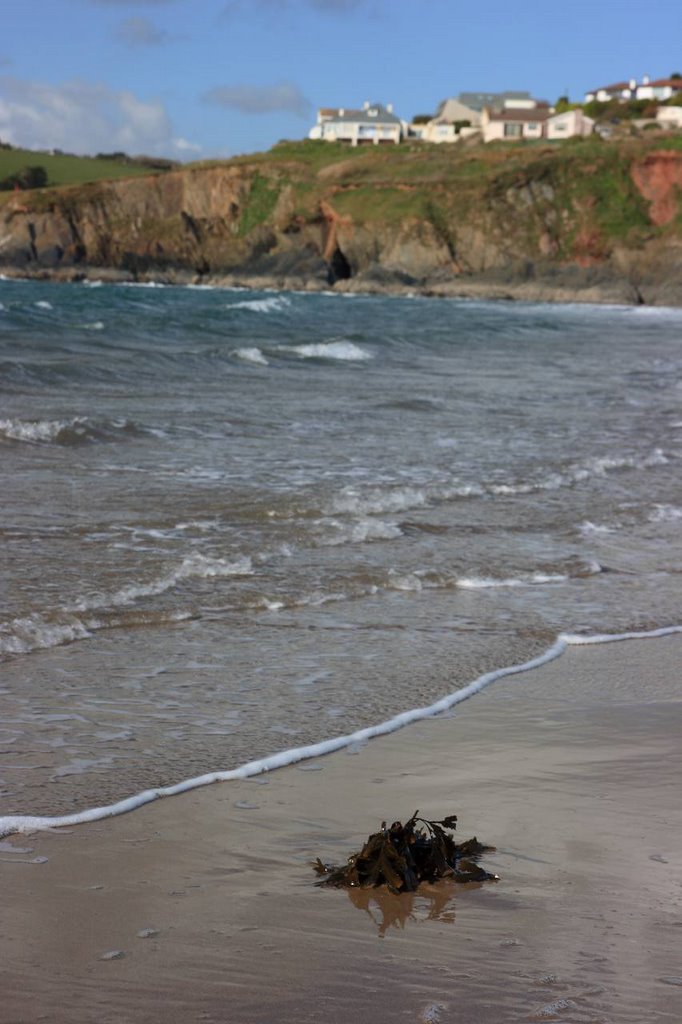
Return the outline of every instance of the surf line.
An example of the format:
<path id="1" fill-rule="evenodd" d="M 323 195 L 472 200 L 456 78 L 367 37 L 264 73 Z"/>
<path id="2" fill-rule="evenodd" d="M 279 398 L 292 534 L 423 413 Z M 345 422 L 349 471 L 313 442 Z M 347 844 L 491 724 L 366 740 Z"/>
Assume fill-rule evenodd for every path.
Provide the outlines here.
<path id="1" fill-rule="evenodd" d="M 158 799 L 175 795 L 218 782 L 242 780 L 273 770 L 334 752 L 356 743 L 364 742 L 376 737 L 389 734 L 415 722 L 443 713 L 499 679 L 531 671 L 561 656 L 569 647 L 639 639 L 652 639 L 682 632 L 682 624 L 653 630 L 616 634 L 583 635 L 562 633 L 551 647 L 538 656 L 522 664 L 509 666 L 487 672 L 458 690 L 447 695 L 429 706 L 405 711 L 377 725 L 366 727 L 350 734 L 322 741 L 318 743 L 282 751 L 244 764 L 234 769 L 209 773 L 169 786 L 150 789 L 110 805 L 90 809 L 63 816 L 50 817 L 21 815 L 0 817 L 0 838 L 13 834 L 45 830 L 87 823 L 127 813 Z"/>

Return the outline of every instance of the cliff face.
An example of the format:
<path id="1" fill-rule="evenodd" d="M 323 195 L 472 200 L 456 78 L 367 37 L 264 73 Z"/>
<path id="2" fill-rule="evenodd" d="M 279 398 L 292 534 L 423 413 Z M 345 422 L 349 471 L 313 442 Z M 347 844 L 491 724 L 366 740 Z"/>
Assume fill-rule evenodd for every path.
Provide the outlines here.
<path id="1" fill-rule="evenodd" d="M 290 147 L 248 160 L 187 168 L 156 176 L 4 195 L 0 200 L 0 268 L 10 272 L 68 277 L 106 273 L 168 280 L 217 279 L 292 287 L 382 290 L 409 286 L 449 294 L 514 294 L 526 297 L 658 302 L 682 305 L 682 152 L 633 146 L 622 150 L 599 142 L 574 147 L 453 151 L 338 152 L 322 145 Z"/>

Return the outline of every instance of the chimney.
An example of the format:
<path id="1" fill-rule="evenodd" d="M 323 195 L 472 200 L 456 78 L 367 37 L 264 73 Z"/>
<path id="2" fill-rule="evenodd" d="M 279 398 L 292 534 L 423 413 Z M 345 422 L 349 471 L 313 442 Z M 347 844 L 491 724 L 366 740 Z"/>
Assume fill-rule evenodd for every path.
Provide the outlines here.
<path id="1" fill-rule="evenodd" d="M 386 109 L 391 115 L 393 112 L 393 104 L 391 103 L 387 103 L 386 105 Z"/>
<path id="2" fill-rule="evenodd" d="M 370 106 L 370 101 L 364 101 L 363 104 L 363 110 L 368 110 Z"/>
<path id="3" fill-rule="evenodd" d="M 644 74 L 642 78 L 642 84 L 647 86 L 650 82 L 650 77 L 648 74 Z"/>
<path id="4" fill-rule="evenodd" d="M 345 108 L 339 108 L 339 109 L 338 113 L 340 117 L 343 117 L 345 114 Z"/>
<path id="5" fill-rule="evenodd" d="M 629 89 L 634 92 L 635 91 L 637 87 L 637 83 L 635 79 L 634 78 L 629 80 Z"/>

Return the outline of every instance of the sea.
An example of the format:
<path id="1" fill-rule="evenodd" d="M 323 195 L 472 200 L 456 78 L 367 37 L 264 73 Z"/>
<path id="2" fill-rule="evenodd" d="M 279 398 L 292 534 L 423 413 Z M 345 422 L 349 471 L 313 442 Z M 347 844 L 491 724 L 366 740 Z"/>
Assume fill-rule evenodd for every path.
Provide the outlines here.
<path id="1" fill-rule="evenodd" d="M 518 670 L 560 654 L 567 643 L 676 629 L 682 621 L 682 310 L 163 286 L 0 280 L 0 811 L 7 833 L 27 818 L 84 820 L 220 777 L 250 774 L 346 745 L 359 749 L 372 735 L 451 708 L 484 685 L 520 685 Z"/>

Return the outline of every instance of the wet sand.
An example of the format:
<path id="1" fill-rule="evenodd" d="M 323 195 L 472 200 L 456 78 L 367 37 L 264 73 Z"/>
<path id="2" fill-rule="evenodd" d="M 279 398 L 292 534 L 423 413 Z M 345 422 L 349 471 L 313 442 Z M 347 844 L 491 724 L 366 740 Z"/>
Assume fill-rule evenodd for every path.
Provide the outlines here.
<path id="1" fill-rule="evenodd" d="M 538 1021 L 678 1024 L 682 1017 L 682 690 L 680 686 L 682 636 L 569 649 L 560 659 L 532 672 L 502 680 L 456 708 L 456 714 L 427 721 L 367 745 L 244 782 L 220 784 L 152 804 L 126 816 L 61 832 L 14 837 L 0 844 L 3 903 L 0 949 L 3 976 L 0 1021 L 24 1024 L 35 1021 L 133 1024 L 359 1022 L 454 1022 L 468 1024 Z M 366 891 L 352 894 L 315 887 L 310 860 L 344 861 L 383 820 L 409 816 L 418 807 L 427 818 L 458 813 L 461 839 L 474 834 L 498 848 L 481 862 L 501 880 L 481 886 L 435 887 L 431 892 L 399 898 Z"/>

